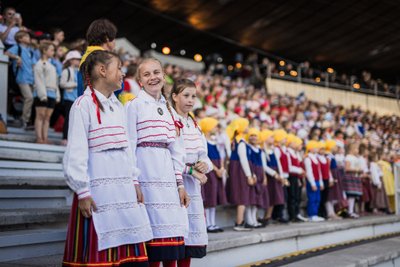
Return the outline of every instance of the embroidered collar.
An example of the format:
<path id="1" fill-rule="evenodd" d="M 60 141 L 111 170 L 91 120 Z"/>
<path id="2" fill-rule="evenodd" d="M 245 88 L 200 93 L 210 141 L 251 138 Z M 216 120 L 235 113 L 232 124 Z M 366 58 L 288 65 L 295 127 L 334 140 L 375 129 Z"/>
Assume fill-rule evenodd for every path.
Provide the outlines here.
<path id="1" fill-rule="evenodd" d="M 109 98 L 108 98 L 98 91 L 99 90 L 94 89 L 96 95 L 100 102 L 102 103 L 110 101 L 114 103 L 118 103 L 119 101 L 113 92 Z M 91 91 L 90 91 L 89 87 L 87 87 L 84 93 L 86 95 L 91 95 Z"/>

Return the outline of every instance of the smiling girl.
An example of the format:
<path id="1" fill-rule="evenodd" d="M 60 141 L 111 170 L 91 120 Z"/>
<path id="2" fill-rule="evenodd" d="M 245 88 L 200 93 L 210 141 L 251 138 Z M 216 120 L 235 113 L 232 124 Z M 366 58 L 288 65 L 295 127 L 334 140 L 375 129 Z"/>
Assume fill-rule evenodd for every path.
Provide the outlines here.
<path id="1" fill-rule="evenodd" d="M 131 146 L 136 159 L 135 164 L 141 171 L 139 181 L 143 191 L 147 211 L 149 215 L 154 237 L 152 241 L 147 244 L 149 259 L 151 266 L 159 266 L 161 260 L 164 266 L 175 266 L 177 260 L 185 257 L 184 238 L 188 229 L 188 221 L 186 208 L 189 204 L 189 199 L 186 193 L 183 181 L 182 173 L 185 166 L 184 159 L 186 153 L 179 137 L 182 126 L 176 119 L 170 105 L 162 94 L 165 81 L 165 76 L 160 61 L 149 57 L 138 65 L 138 78 L 142 89 L 136 98 L 127 104 L 128 130 Z"/>
<path id="2" fill-rule="evenodd" d="M 104 51 L 94 51 L 87 59 L 83 68 L 87 87 L 83 95 L 76 100 L 71 108 L 69 126 L 68 142 L 63 162 L 64 172 L 68 184 L 75 193 L 69 223 L 64 255 L 63 266 L 109 266 L 144 267 L 149 265 L 144 242 L 152 239 L 152 232 L 148 216 L 143 201 L 143 197 L 137 179 L 139 170 L 132 165 L 133 157 L 127 134 L 126 119 L 123 107 L 113 93 L 120 86 L 123 76 L 121 69 L 121 63 L 117 55 Z"/>

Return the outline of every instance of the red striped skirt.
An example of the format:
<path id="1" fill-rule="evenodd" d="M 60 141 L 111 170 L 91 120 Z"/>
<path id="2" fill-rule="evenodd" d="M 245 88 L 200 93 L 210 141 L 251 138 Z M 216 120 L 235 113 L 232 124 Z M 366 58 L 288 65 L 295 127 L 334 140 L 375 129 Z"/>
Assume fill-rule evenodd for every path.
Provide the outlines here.
<path id="1" fill-rule="evenodd" d="M 98 266 L 111 267 L 119 266 L 124 267 L 143 267 L 148 266 L 148 259 L 145 244 L 146 243 L 130 244 L 98 251 L 98 244 L 97 236 L 92 219 L 83 217 L 78 207 L 78 200 L 75 194 L 73 202 L 69 221 L 63 261 L 63 266 L 68 267 Z"/>

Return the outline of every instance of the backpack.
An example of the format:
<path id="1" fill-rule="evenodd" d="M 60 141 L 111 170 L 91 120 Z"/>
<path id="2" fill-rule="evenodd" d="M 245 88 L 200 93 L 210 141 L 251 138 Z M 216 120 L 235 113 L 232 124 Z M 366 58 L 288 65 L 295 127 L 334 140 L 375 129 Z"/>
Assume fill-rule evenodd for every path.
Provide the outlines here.
<path id="1" fill-rule="evenodd" d="M 17 54 L 22 60 L 21 56 L 22 54 L 22 49 L 20 45 L 18 43 L 17 45 Z M 19 71 L 20 67 L 20 66 L 16 66 L 15 77 L 16 79 Z M 33 52 L 34 51 L 30 50 L 30 57 L 32 60 L 33 56 Z"/>

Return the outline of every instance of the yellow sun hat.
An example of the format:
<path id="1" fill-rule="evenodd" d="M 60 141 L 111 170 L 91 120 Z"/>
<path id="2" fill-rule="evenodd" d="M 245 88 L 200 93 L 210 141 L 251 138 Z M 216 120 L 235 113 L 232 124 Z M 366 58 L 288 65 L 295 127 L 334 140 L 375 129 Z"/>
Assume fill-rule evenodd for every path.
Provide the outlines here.
<path id="1" fill-rule="evenodd" d="M 212 131 L 218 124 L 218 120 L 214 119 L 216 118 L 208 117 L 206 117 L 199 121 L 199 125 L 201 129 L 204 133 L 208 133 Z"/>
<path id="2" fill-rule="evenodd" d="M 325 145 L 326 145 L 325 147 L 327 152 L 328 150 L 328 152 L 332 151 L 332 149 L 336 147 L 337 144 L 336 143 L 334 140 L 328 139 L 330 140 L 326 140 Z"/>
<path id="3" fill-rule="evenodd" d="M 273 136 L 273 131 L 269 130 L 262 130 L 260 133 L 260 142 L 262 143 L 266 141 L 269 137 Z"/>
<path id="4" fill-rule="evenodd" d="M 260 131 L 256 128 L 251 128 L 248 130 L 247 137 L 246 139 L 249 140 L 249 137 L 253 135 L 256 135 L 259 140 L 260 136 Z"/>
<path id="5" fill-rule="evenodd" d="M 280 142 L 286 138 L 287 138 L 287 133 L 286 131 L 282 129 L 277 129 L 279 130 L 274 130 L 274 141 L 279 143 Z"/>
<path id="6" fill-rule="evenodd" d="M 123 105 L 124 105 L 128 102 L 136 98 L 134 94 L 126 92 L 121 93 L 118 97 L 118 98 Z"/>
<path id="7" fill-rule="evenodd" d="M 298 138 L 296 135 L 295 140 L 294 142 L 297 144 L 295 145 L 299 145 L 299 146 L 303 144 L 303 140 L 299 137 Z"/>
<path id="8" fill-rule="evenodd" d="M 236 131 L 236 140 L 238 141 L 243 138 L 243 134 L 246 130 L 249 124 L 249 122 L 247 119 L 243 118 L 237 118 L 233 120 L 232 120 L 226 129 L 226 132 L 231 141 L 232 141 L 235 134 Z"/>
<path id="9" fill-rule="evenodd" d="M 306 152 L 307 154 L 310 150 L 314 149 L 319 148 L 319 142 L 314 140 L 310 140 L 306 145 Z"/>
<path id="10" fill-rule="evenodd" d="M 293 134 L 288 134 L 287 137 L 287 145 L 292 144 L 290 143 L 295 143 L 296 136 Z"/>

